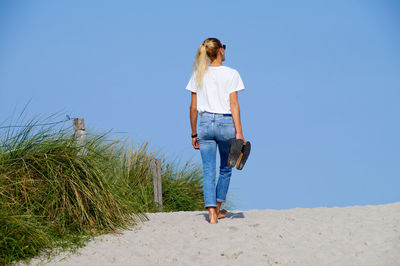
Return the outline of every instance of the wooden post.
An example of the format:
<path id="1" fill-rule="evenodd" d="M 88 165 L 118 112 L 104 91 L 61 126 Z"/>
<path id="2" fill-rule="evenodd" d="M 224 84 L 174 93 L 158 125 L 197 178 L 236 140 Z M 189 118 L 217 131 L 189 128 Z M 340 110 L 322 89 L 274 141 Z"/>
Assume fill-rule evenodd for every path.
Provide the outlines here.
<path id="1" fill-rule="evenodd" d="M 81 150 L 78 153 L 79 157 L 81 155 L 86 155 L 87 153 L 87 151 L 85 147 L 84 147 L 86 139 L 86 133 L 85 129 L 84 120 L 83 118 L 77 118 L 73 119 L 74 134 L 78 144 L 79 145 L 81 146 Z"/>
<path id="2" fill-rule="evenodd" d="M 154 199 L 156 206 L 157 211 L 162 211 L 162 191 L 161 172 L 161 168 L 160 159 L 156 159 L 152 160 L 153 177 L 154 193 Z"/>

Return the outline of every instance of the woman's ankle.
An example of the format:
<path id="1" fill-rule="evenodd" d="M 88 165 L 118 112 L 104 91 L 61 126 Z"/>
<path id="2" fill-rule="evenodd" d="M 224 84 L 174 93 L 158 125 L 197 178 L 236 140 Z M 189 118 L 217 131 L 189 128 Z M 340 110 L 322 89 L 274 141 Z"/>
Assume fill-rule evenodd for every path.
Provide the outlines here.
<path id="1" fill-rule="evenodd" d="M 218 221 L 218 215 L 216 209 L 216 207 L 208 207 L 209 213 L 209 222 L 212 223 L 217 223 Z"/>
<path id="2" fill-rule="evenodd" d="M 218 215 L 216 207 L 208 207 L 210 219 L 212 217 L 214 217 Z"/>

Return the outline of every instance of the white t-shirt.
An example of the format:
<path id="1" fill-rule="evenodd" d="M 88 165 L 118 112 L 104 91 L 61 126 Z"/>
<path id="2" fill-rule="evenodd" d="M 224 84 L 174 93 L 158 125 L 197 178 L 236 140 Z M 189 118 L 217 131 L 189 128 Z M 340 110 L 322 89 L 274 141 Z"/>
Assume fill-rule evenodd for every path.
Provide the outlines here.
<path id="1" fill-rule="evenodd" d="M 203 79 L 203 86 L 199 89 L 196 81 L 196 75 L 192 73 L 191 77 L 185 89 L 197 93 L 197 108 L 198 112 L 202 112 L 206 111 L 216 113 L 231 113 L 230 106 L 229 94 L 235 91 L 241 91 L 245 89 L 243 82 L 237 70 L 226 66 L 208 66 L 208 68 L 204 74 Z"/>

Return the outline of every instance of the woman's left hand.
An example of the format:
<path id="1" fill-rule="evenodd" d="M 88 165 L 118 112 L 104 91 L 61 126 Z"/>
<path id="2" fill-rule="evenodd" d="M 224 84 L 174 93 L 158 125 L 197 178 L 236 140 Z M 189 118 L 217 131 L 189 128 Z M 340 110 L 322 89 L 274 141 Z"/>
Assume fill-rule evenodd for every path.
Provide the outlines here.
<path id="1" fill-rule="evenodd" d="M 192 144 L 195 150 L 196 148 L 198 151 L 199 147 L 198 141 L 197 137 L 193 137 L 195 138 L 192 138 Z"/>

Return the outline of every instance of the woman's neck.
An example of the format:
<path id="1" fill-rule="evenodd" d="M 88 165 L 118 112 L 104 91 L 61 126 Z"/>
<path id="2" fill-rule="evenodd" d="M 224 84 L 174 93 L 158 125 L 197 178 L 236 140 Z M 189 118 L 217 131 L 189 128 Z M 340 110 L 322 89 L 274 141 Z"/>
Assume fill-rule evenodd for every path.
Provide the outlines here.
<path id="1" fill-rule="evenodd" d="M 222 66 L 222 61 L 218 58 L 217 58 L 212 62 L 211 62 L 209 66 Z"/>

